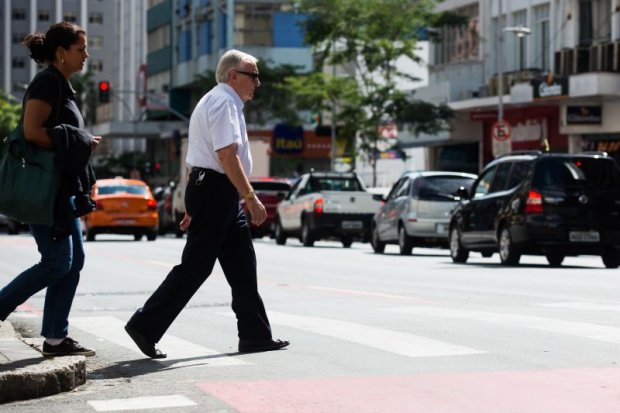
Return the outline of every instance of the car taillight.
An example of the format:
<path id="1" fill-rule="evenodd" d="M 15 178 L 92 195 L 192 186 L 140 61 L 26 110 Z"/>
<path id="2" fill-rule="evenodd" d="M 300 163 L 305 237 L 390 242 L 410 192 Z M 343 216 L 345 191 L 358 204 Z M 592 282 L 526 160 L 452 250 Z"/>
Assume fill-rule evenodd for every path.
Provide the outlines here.
<path id="1" fill-rule="evenodd" d="M 147 202 L 147 208 L 150 210 L 156 210 L 157 208 L 157 201 L 153 199 L 148 199 Z"/>
<path id="2" fill-rule="evenodd" d="M 538 214 L 543 213 L 543 204 L 542 195 L 538 192 L 533 190 L 529 190 L 528 197 L 525 204 L 525 208 L 524 212 L 527 214 Z"/>
<path id="3" fill-rule="evenodd" d="M 104 209 L 103 206 L 103 204 L 101 200 L 96 200 L 95 202 L 96 206 L 96 210 L 100 210 L 99 211 Z"/>
<path id="4" fill-rule="evenodd" d="M 322 198 L 318 198 L 320 199 L 315 200 L 313 207 L 314 211 L 314 213 L 318 214 L 322 214 L 324 211 L 324 201 Z"/>

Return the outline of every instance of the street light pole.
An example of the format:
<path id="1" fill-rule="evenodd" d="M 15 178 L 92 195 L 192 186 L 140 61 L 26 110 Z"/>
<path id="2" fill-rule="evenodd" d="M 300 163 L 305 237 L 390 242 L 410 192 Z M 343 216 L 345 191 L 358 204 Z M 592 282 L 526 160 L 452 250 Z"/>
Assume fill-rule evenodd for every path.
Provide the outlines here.
<path id="1" fill-rule="evenodd" d="M 499 6 L 498 10 L 499 12 L 497 28 L 498 42 L 498 46 L 497 50 L 498 56 L 498 99 L 498 122 L 502 122 L 504 118 L 503 101 L 503 49 L 504 35 L 502 17 L 502 0 L 498 0 Z"/>

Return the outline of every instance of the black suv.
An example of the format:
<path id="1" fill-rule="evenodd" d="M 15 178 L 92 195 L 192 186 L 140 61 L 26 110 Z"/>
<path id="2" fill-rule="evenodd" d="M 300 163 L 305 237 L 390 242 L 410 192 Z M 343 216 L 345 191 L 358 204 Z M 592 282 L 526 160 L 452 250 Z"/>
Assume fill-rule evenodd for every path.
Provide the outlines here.
<path id="1" fill-rule="evenodd" d="M 498 251 L 503 265 L 517 265 L 522 254 L 545 255 L 550 265 L 559 267 L 565 257 L 571 255 L 600 255 L 606 268 L 617 268 L 620 264 L 620 168 L 614 159 L 602 153 L 560 154 L 535 151 L 508 154 L 498 158 L 488 164 L 473 185 L 471 191 L 460 188 L 457 194 L 462 198 L 451 214 L 449 234 L 450 251 L 453 262 L 466 263 L 470 251 L 478 251 L 486 258 Z"/>

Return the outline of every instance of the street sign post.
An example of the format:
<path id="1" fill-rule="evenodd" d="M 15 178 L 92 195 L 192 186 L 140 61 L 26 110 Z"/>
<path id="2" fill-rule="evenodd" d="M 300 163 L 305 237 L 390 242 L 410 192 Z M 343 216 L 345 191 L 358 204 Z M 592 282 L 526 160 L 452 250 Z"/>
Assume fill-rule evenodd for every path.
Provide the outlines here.
<path id="1" fill-rule="evenodd" d="M 492 142 L 492 148 L 494 157 L 497 157 L 503 154 L 511 152 L 512 148 L 511 138 L 512 130 L 510 123 L 504 120 L 498 120 L 493 124 L 491 128 Z"/>

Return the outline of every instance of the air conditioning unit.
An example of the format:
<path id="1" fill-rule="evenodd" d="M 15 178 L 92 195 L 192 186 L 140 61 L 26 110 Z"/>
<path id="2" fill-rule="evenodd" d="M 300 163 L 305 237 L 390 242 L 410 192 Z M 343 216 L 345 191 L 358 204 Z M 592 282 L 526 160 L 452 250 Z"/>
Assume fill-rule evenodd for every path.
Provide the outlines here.
<path id="1" fill-rule="evenodd" d="M 554 73 L 558 76 L 568 76 L 575 73 L 575 50 L 566 48 L 559 51 L 555 52 L 554 57 Z"/>

